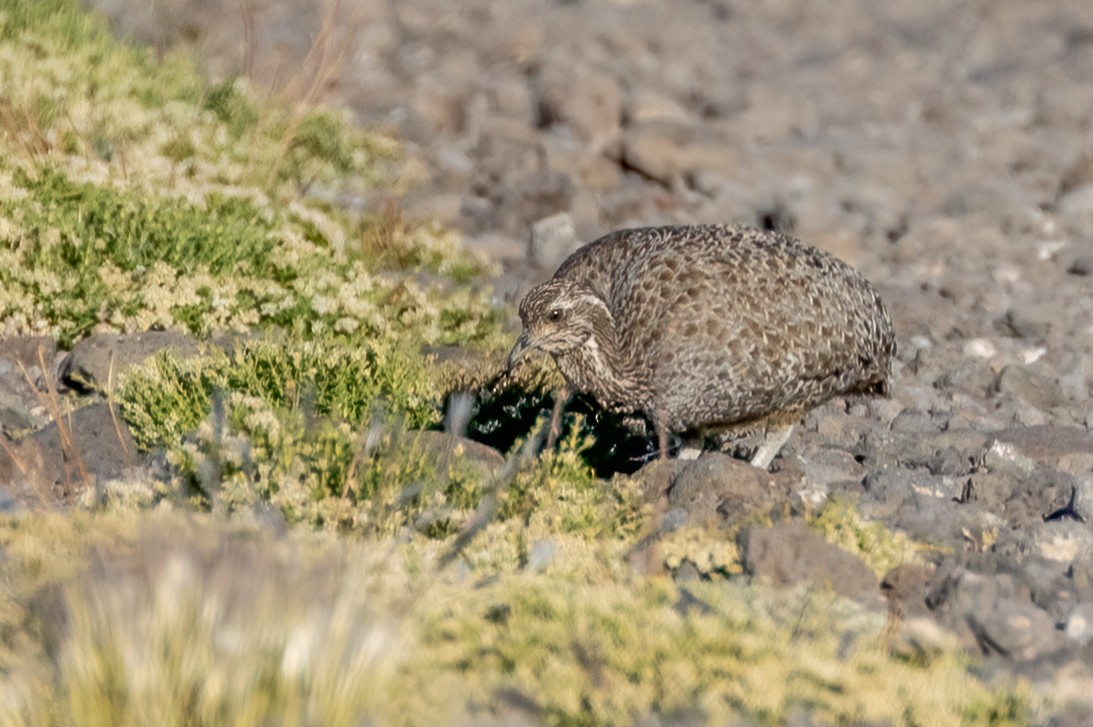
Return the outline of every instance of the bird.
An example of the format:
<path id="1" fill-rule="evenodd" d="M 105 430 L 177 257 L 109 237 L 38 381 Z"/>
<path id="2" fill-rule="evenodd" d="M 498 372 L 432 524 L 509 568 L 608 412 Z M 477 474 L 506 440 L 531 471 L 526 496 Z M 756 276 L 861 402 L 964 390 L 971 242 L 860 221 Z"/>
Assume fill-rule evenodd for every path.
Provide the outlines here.
<path id="1" fill-rule="evenodd" d="M 741 432 L 763 431 L 763 438 L 750 457 L 751 464 L 767 469 L 807 411 L 835 397 L 853 394 L 888 396 L 896 344 L 891 318 L 875 288 L 859 272 L 835 257 L 785 233 L 734 225 L 680 225 L 617 230 L 582 246 L 560 265 L 553 277 L 531 289 L 518 306 L 522 329 L 506 360 L 506 371 L 512 371 L 536 351 L 552 356 L 566 383 L 555 400 L 554 429 L 571 392 L 589 393 L 604 410 L 650 421 L 655 432 L 660 459 L 669 458 L 669 442 L 684 441 L 679 458 L 698 457 L 711 437 L 726 441 Z"/>

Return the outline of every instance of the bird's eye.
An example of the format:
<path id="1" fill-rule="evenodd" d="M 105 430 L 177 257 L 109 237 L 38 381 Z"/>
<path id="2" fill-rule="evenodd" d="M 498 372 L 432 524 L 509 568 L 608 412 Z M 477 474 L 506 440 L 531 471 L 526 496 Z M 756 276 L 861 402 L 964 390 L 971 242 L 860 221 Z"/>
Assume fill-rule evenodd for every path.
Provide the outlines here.
<path id="1" fill-rule="evenodd" d="M 548 319 L 554 323 L 562 319 L 563 313 L 562 309 L 556 308 L 551 310 L 548 314 Z"/>

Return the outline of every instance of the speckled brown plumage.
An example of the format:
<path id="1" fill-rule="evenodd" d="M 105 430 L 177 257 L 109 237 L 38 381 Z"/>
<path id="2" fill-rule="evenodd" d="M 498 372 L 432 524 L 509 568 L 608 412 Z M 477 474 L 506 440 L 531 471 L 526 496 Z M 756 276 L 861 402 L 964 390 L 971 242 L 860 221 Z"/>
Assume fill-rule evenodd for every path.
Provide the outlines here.
<path id="1" fill-rule="evenodd" d="M 593 395 L 600 405 L 615 412 L 644 412 L 657 429 L 663 454 L 668 432 L 702 435 L 768 420 L 795 420 L 805 411 L 839 394 L 886 392 L 895 342 L 890 318 L 874 288 L 856 271 L 832 256 L 784 234 L 727 226 L 683 226 L 619 230 L 582 247 L 562 264 L 552 279 L 531 290 L 519 307 L 524 330 L 510 355 L 510 367 L 531 350 L 542 350 L 553 356 L 570 387 Z"/>

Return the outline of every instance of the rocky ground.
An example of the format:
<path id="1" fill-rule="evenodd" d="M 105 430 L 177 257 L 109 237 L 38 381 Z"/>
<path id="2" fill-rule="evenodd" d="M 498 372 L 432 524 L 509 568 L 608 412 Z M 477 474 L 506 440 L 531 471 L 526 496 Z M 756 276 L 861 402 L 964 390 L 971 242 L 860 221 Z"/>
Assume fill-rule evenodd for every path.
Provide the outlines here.
<path id="1" fill-rule="evenodd" d="M 97 0 L 122 32 L 165 49 L 180 41 L 195 44 L 212 75 L 245 72 L 281 91 L 346 105 L 365 123 L 387 127 L 407 143 L 411 159 L 404 185 L 381 197 L 336 199 L 347 206 L 379 209 L 393 198 L 409 216 L 454 226 L 504 265 L 498 295 L 512 300 L 583 241 L 617 227 L 672 222 L 740 222 L 788 230 L 854 264 L 878 285 L 896 321 L 899 349 L 891 400 L 829 403 L 806 418 L 768 477 L 725 456 L 671 466 L 676 485 L 665 521 L 669 528 L 696 517 L 733 521 L 757 499 L 783 496 L 802 512 L 836 494 L 857 496 L 862 513 L 929 545 L 924 565 L 899 567 L 878 583 L 868 568 L 836 547 L 829 554 L 792 523 L 750 532 L 741 543 L 749 572 L 784 582 L 812 580 L 839 584 L 852 599 L 880 603 L 906 619 L 946 626 L 995 668 L 1051 681 L 1064 696 L 1088 695 L 1093 657 L 1093 120 L 1093 16 L 1084 0 L 883 3 L 843 0 L 828 3 L 618 0 L 470 2 L 363 0 L 334 7 L 274 0 L 226 3 L 179 0 L 154 4 Z M 50 418 L 48 371 L 72 387 L 95 385 L 165 341 L 95 336 L 67 354 L 45 339 L 0 342 L 0 419 L 7 430 L 38 429 L 17 445 L 27 460 L 63 473 L 61 437 Z M 131 451 L 104 435 L 117 426 L 105 405 L 80 414 L 96 421 L 74 428 L 100 478 L 132 466 Z M 1059 715 L 1057 724 L 1081 724 L 1082 712 Z"/>

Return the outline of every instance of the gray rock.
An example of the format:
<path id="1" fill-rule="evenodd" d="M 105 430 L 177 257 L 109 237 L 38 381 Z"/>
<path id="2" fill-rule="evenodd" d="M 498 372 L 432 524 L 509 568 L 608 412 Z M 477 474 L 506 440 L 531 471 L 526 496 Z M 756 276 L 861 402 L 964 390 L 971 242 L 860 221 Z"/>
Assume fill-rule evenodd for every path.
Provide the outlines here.
<path id="1" fill-rule="evenodd" d="M 682 172 L 679 163 L 681 146 L 679 142 L 664 134 L 640 130 L 627 132 L 622 144 L 622 161 L 627 166 L 667 187 L 677 183 Z"/>
<path id="2" fill-rule="evenodd" d="M 987 472 L 977 472 L 970 475 L 971 492 L 976 501 L 981 503 L 994 512 L 1004 511 L 1016 492 L 1022 487 L 1023 476 L 1018 473 L 994 470 Z"/>
<path id="3" fill-rule="evenodd" d="M 881 606 L 879 587 L 876 576 L 861 559 L 829 543 L 811 530 L 801 521 L 794 520 L 767 527 L 755 527 L 747 529 L 741 541 L 745 571 L 751 575 L 777 585 L 794 585 L 803 582 L 830 589 L 842 596 L 871 607 Z"/>
<path id="4" fill-rule="evenodd" d="M 41 408 L 25 404 L 9 391 L 5 391 L 4 383 L 0 383 L 0 432 L 16 436 L 21 433 L 38 427 L 45 424 L 48 420 Z M 35 417 L 32 409 L 37 409 L 40 415 Z"/>
<path id="5" fill-rule="evenodd" d="M 930 432 L 937 431 L 938 427 L 931 415 L 925 412 L 908 408 L 900 412 L 893 420 L 890 427 L 892 431 L 901 432 Z"/>
<path id="6" fill-rule="evenodd" d="M 622 178 L 622 173 L 617 164 L 604 156 L 590 153 L 585 143 L 578 139 L 555 134 L 546 134 L 541 141 L 541 148 L 544 162 L 549 169 L 564 174 L 577 182 L 584 188 L 592 192 L 598 192 L 610 190 L 618 186 Z M 568 211 L 576 217 L 578 211 L 575 205 Z M 597 233 L 587 236 L 589 240 L 599 235 Z M 600 209 L 596 206 L 597 216 Z"/>
<path id="7" fill-rule="evenodd" d="M 974 458 L 967 453 L 953 446 L 943 446 L 927 456 L 914 456 L 908 459 L 906 464 L 912 468 L 924 468 L 932 475 L 939 476 L 962 477 L 968 474 L 972 468 Z"/>
<path id="8" fill-rule="evenodd" d="M 1016 337 L 1026 339 L 1043 339 L 1059 321 L 1059 312 L 1056 307 L 1048 303 L 1022 305 L 1018 307 L 1010 308 L 999 322 L 1000 326 Z"/>
<path id="9" fill-rule="evenodd" d="M 1009 442 L 993 440 L 983 457 L 984 465 L 993 472 L 1020 476 L 1030 474 L 1036 467 L 1036 461 L 1024 454 L 1020 449 Z"/>
<path id="10" fill-rule="evenodd" d="M 617 133 L 622 121 L 623 93 L 618 84 L 613 78 L 589 67 L 555 60 L 547 62 L 540 72 L 536 85 L 540 124 L 544 126 L 555 124 L 566 124 L 585 140 L 602 142 Z"/>
<path id="11" fill-rule="evenodd" d="M 459 463 L 466 463 L 484 480 L 488 480 L 497 474 L 505 464 L 505 457 L 496 449 L 467 438 L 438 431 L 422 430 L 411 433 L 401 445 L 418 447 L 425 451 L 430 460 L 437 464 L 438 469 L 443 477 L 448 468 Z"/>
<path id="12" fill-rule="evenodd" d="M 865 481 L 865 492 L 859 503 L 860 512 L 865 517 L 881 521 L 892 527 L 903 530 L 913 538 L 950 548 L 958 552 L 964 549 L 970 541 L 982 544 L 992 540 L 999 529 L 1005 527 L 1005 521 L 973 498 L 965 498 L 968 477 L 937 477 L 926 472 L 901 469 L 882 469 L 870 474 Z"/>
<path id="13" fill-rule="evenodd" d="M 1057 382 L 1028 367 L 1015 365 L 1005 366 L 1000 374 L 996 385 L 997 391 L 1019 397 L 1029 404 L 1045 412 L 1063 403 L 1063 399 Z"/>
<path id="14" fill-rule="evenodd" d="M 1083 250 L 1070 253 L 1063 267 L 1068 274 L 1080 277 L 1088 277 L 1093 275 L 1093 252 L 1088 252 Z"/>
<path id="15" fill-rule="evenodd" d="M 669 506 L 680 509 L 687 514 L 688 522 L 698 524 L 710 522 L 735 523 L 753 516 L 769 507 L 776 497 L 774 478 L 762 470 L 722 453 L 710 452 L 693 461 L 683 463 L 674 478 L 668 497 Z"/>
<path id="16" fill-rule="evenodd" d="M 58 386 L 52 378 L 56 354 L 56 345 L 52 340 L 44 337 L 18 337 L 0 341 L 0 430 L 14 435 L 45 425 L 48 421 L 48 416 L 42 400 L 50 386 Z"/>
<path id="17" fill-rule="evenodd" d="M 968 613 L 968 624 L 982 649 L 988 652 L 995 652 L 1014 661 L 1030 661 L 1047 654 L 1059 647 L 1053 621 L 1044 611 L 1029 603 L 1010 601 L 991 601 L 987 599 L 978 599 L 977 608 Z"/>
<path id="18" fill-rule="evenodd" d="M 1093 528 L 1093 473 L 1081 473 L 1075 476 L 1072 507 L 1076 515 Z"/>
<path id="19" fill-rule="evenodd" d="M 1083 219 L 1093 219 L 1093 183 L 1086 183 L 1071 190 L 1058 200 L 1057 206 L 1060 213 L 1064 215 L 1076 217 Z"/>
<path id="20" fill-rule="evenodd" d="M 822 506 L 828 495 L 834 489 L 843 485 L 856 485 L 862 481 L 865 469 L 853 453 L 847 450 L 827 445 L 823 440 L 807 432 L 802 432 L 783 453 L 779 471 L 775 477 L 780 481 L 787 477 L 793 478 L 783 485 L 802 506 L 814 510 Z"/>
<path id="21" fill-rule="evenodd" d="M 1068 474 L 1078 474 L 1093 470 L 1093 432 L 1071 427 L 1037 426 L 1018 428 L 994 432 L 984 458 L 985 465 L 992 470 L 1022 474 L 1027 474 L 1040 467 L 1055 469 Z"/>
<path id="22" fill-rule="evenodd" d="M 890 611 L 904 618 L 911 618 L 923 616 L 929 613 L 927 602 L 931 582 L 934 576 L 933 569 L 919 564 L 903 564 L 894 568 L 884 575 L 880 584 L 881 591 L 888 603 Z"/>
<path id="23" fill-rule="evenodd" d="M 943 500 L 954 501 L 960 498 L 966 483 L 966 478 L 932 474 L 928 472 L 898 468 L 878 470 L 867 476 L 865 482 L 866 489 L 876 497 L 882 498 L 895 490 L 912 493 L 917 496 L 928 497 Z"/>
<path id="24" fill-rule="evenodd" d="M 200 352 L 200 345 L 191 335 L 177 331 L 151 331 L 137 334 L 96 334 L 79 341 L 61 365 L 60 377 L 68 384 L 76 388 L 106 392 L 117 386 L 122 376 L 132 367 L 145 361 L 159 352 L 168 349 L 182 356 L 194 356 Z"/>
<path id="25" fill-rule="evenodd" d="M 1093 555 L 1093 531 L 1088 526 L 1073 520 L 1056 520 L 1034 524 L 1025 538 L 1024 549 L 1028 554 L 1049 561 L 1066 564 L 1088 559 Z"/>
<path id="26" fill-rule="evenodd" d="M 957 459 L 967 462 L 980 461 L 988 441 L 988 436 L 980 432 L 963 429 L 950 429 L 943 431 L 911 432 L 886 431 L 878 429 L 865 436 L 862 452 L 868 460 L 882 462 L 895 460 L 911 466 L 928 468 L 935 474 L 962 474 L 968 470 L 957 464 Z M 949 468 L 937 462 L 940 453 L 947 453 L 941 456 L 949 457 Z"/>
<path id="27" fill-rule="evenodd" d="M 1021 579 L 1009 574 L 989 575 L 958 569 L 940 580 L 926 600 L 936 614 L 976 643 L 984 653 L 995 654 L 1012 661 L 1025 662 L 1034 660 L 1060 648 L 1062 644 L 1053 619 L 1043 610 L 1032 603 L 1030 591 Z"/>
<path id="28" fill-rule="evenodd" d="M 560 212 L 532 223 L 528 253 L 528 259 L 534 264 L 553 271 L 581 245 L 582 241 L 577 238 L 570 215 L 565 212 Z"/>
<path id="29" fill-rule="evenodd" d="M 689 123 L 691 119 L 691 114 L 685 107 L 670 97 L 649 89 L 641 88 L 630 93 L 625 102 L 624 115 L 626 122 L 630 125 L 639 125 L 644 123 L 664 121 Z"/>
<path id="30" fill-rule="evenodd" d="M 1076 605 L 1066 617 L 1062 624 L 1063 633 L 1068 637 L 1082 646 L 1089 644 L 1093 639 L 1093 603 L 1084 602 Z"/>
<path id="31" fill-rule="evenodd" d="M 44 372 L 43 363 L 47 370 L 51 367 L 57 349 L 56 344 L 51 338 L 43 336 L 28 336 L 0 340 L 0 375 L 7 376 L 17 372 L 21 374 L 24 369 L 29 373 L 32 380 L 36 380 L 35 371 L 39 376 Z"/>
<path id="32" fill-rule="evenodd" d="M 124 420 L 112 410 L 109 404 L 101 402 L 78 409 L 61 422 L 55 422 L 19 441 L 14 447 L 0 448 L 0 474 L 23 483 L 24 490 L 36 493 L 43 502 L 72 502 L 75 497 L 93 490 L 106 481 L 130 477 L 142 478 L 141 471 L 151 462 L 147 455 L 139 451 Z"/>

